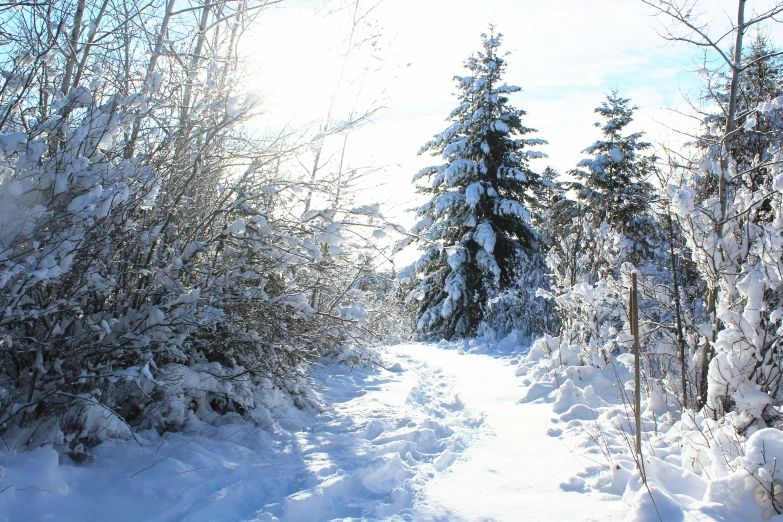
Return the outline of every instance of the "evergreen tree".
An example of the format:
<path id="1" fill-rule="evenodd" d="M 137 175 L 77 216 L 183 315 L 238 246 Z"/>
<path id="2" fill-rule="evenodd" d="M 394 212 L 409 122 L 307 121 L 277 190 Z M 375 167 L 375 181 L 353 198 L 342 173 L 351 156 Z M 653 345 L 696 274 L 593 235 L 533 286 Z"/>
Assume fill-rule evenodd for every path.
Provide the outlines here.
<path id="1" fill-rule="evenodd" d="M 420 281 L 410 296 L 419 300 L 417 332 L 423 338 L 449 338 L 473 335 L 484 317 L 487 300 L 513 284 L 519 269 L 540 251 L 543 236 L 534 227 L 538 207 L 536 196 L 543 188 L 540 176 L 529 169 L 528 159 L 544 155 L 525 148 L 546 142 L 524 137 L 535 131 L 521 124 L 525 112 L 510 105 L 508 96 L 519 91 L 519 87 L 506 85 L 502 80 L 506 63 L 499 51 L 502 36 L 491 31 L 489 36 L 482 34 L 483 50 L 465 62 L 469 75 L 455 77 L 458 87 L 459 106 L 449 115 L 449 127 L 425 145 L 420 152 L 442 157 L 445 163 L 423 169 L 413 180 L 427 180 L 427 184 L 418 186 L 418 192 L 432 196 L 430 200 L 416 211 L 420 220 L 414 229 L 425 254 L 404 274 L 412 278 L 414 272 Z"/>
<path id="2" fill-rule="evenodd" d="M 574 182 L 560 180 L 560 172 L 548 166 L 541 174 L 541 188 L 536 191 L 538 202 L 542 210 L 537 217 L 541 220 L 537 224 L 537 228 L 545 237 L 550 246 L 560 238 L 567 235 L 575 218 L 581 215 L 581 205 L 576 201 L 567 197 L 567 192 L 573 188 Z"/>
<path id="3" fill-rule="evenodd" d="M 579 199 L 586 213 L 592 214 L 593 226 L 598 227 L 605 221 L 632 241 L 634 249 L 638 253 L 653 242 L 650 235 L 654 233 L 655 227 L 648 213 L 650 195 L 654 193 L 652 185 L 646 181 L 654 167 L 654 156 L 641 154 L 651 148 L 651 144 L 640 140 L 644 133 L 638 132 L 624 136 L 623 131 L 633 119 L 633 115 L 637 107 L 630 105 L 630 100 L 620 97 L 617 91 L 612 91 L 595 111 L 605 120 L 594 125 L 601 129 L 602 138 L 582 151 L 593 157 L 582 160 L 570 174 L 580 181 L 576 184 Z"/>
<path id="4" fill-rule="evenodd" d="M 537 202 L 545 213 L 561 200 L 566 197 L 565 193 L 570 185 L 566 182 L 559 181 L 560 175 L 558 171 L 550 166 L 547 166 L 540 175 L 541 181 L 540 185 L 534 188 L 537 198 Z"/>

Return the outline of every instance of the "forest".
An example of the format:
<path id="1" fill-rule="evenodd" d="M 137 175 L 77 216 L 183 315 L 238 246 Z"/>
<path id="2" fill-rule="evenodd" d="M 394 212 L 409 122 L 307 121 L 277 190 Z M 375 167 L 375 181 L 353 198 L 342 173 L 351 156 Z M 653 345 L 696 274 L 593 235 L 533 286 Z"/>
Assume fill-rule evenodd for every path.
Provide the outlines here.
<path id="1" fill-rule="evenodd" d="M 522 404 L 547 401 L 568 425 L 553 436 L 584 437 L 584 452 L 607 462 L 560 487 L 567 492 L 599 491 L 624 498 L 640 520 L 720 520 L 783 517 L 783 388 L 783 51 L 772 36 L 783 15 L 783 2 L 724 1 L 719 24 L 704 4 L 689 0 L 640 0 L 634 3 L 660 34 L 660 43 L 688 47 L 699 89 L 674 111 L 696 130 L 666 127 L 671 139 L 657 140 L 636 124 L 640 109 L 619 84 L 594 101 L 596 122 L 579 152 L 584 158 L 566 171 L 547 165 L 549 137 L 529 126 L 523 78 L 509 76 L 507 64 L 527 58 L 506 48 L 504 34 L 523 29 L 482 20 L 465 39 L 476 45 L 453 80 L 450 114 L 417 153 L 431 165 L 409 175 L 418 199 L 403 219 L 368 189 L 385 170 L 351 163 L 348 143 L 383 117 L 385 101 L 361 95 L 364 78 L 384 65 L 355 70 L 350 62 L 385 45 L 382 24 L 374 19 L 377 3 L 361 0 L 327 2 L 323 10 L 348 20 L 338 77 L 322 113 L 305 123 L 274 120 L 252 74 L 252 32 L 284 0 L 33 0 L 0 2 L 0 499 L 8 520 L 37 520 L 18 484 L 44 452 L 56 461 L 52 470 L 71 467 L 88 476 L 106 448 L 154 448 L 248 427 L 260 454 L 282 454 L 273 437 L 314 432 L 322 415 L 338 415 L 343 399 L 323 383 L 354 370 L 367 384 L 381 374 L 408 380 L 408 365 L 435 380 L 433 348 L 491 355 L 504 364 L 516 364 Z M 417 447 L 382 453 L 384 466 L 353 473 L 348 493 L 313 507 L 299 507 L 305 479 L 250 510 L 261 520 L 479 520 L 478 516 L 426 515 L 416 509 L 430 500 L 422 465 L 443 471 L 471 444 L 453 434 L 480 426 L 462 418 L 442 428 L 422 427 L 451 415 L 447 402 L 429 407 L 421 395 L 412 404 L 427 411 L 415 437 L 394 432 L 385 417 L 339 434 L 367 432 L 371 444 L 389 443 L 392 431 Z M 184 520 L 186 510 L 156 514 L 160 520 Z M 443 442 L 426 450 L 421 429 Z M 202 519 L 252 520 L 237 512 Z M 67 520 L 102 519 L 68 510 Z M 46 509 L 60 509 L 49 486 Z M 378 413 L 368 406 L 355 417 Z"/>

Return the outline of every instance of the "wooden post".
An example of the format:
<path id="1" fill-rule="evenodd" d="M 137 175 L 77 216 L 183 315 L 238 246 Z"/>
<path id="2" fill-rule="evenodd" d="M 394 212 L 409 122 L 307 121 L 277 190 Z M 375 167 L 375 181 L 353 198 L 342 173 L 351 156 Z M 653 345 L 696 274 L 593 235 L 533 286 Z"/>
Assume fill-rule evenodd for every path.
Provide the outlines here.
<path id="1" fill-rule="evenodd" d="M 631 328 L 634 339 L 634 375 L 635 409 L 636 437 L 635 442 L 638 467 L 643 481 L 646 483 L 646 479 L 643 462 L 641 432 L 642 434 L 641 411 L 641 373 L 639 331 L 638 296 L 637 274 L 634 270 L 632 274 L 632 286 L 630 300 L 631 307 L 630 312 Z"/>

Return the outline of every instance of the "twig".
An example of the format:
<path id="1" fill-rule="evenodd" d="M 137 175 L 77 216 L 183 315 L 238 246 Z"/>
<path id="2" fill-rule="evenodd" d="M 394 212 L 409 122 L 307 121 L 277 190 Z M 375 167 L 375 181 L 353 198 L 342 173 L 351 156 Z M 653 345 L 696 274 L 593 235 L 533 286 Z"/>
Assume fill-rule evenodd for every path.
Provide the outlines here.
<path id="1" fill-rule="evenodd" d="M 180 475 L 204 469 L 208 468 L 205 466 L 203 467 L 196 468 L 189 470 L 185 470 L 187 471 L 180 472 Z"/>
<path id="2" fill-rule="evenodd" d="M 162 441 L 158 447 L 155 453 L 157 455 L 162 446 L 166 441 L 168 434 L 167 432 L 164 436 Z"/>
<path id="3" fill-rule="evenodd" d="M 149 466 L 135 473 L 128 478 L 132 478 L 141 473 L 151 468 L 173 456 L 173 454 L 169 454 L 169 455 Z"/>

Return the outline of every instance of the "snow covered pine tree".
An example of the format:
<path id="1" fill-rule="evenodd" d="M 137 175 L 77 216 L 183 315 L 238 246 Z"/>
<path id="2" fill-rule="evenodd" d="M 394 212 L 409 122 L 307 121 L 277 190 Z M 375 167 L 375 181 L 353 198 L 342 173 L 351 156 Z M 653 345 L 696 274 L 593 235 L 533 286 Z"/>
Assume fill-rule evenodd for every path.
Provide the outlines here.
<path id="1" fill-rule="evenodd" d="M 599 122 L 594 125 L 602 130 L 602 138 L 582 151 L 594 156 L 583 160 L 569 174 L 580 181 L 578 197 L 586 212 L 592 214 L 592 225 L 597 228 L 605 221 L 625 235 L 632 243 L 629 253 L 635 259 L 651 248 L 654 242 L 655 225 L 649 216 L 649 197 L 655 190 L 646 180 L 653 171 L 654 157 L 639 154 L 652 147 L 650 143 L 641 141 L 643 132 L 622 136 L 623 129 L 633 120 L 633 113 L 638 108 L 630 106 L 630 100 L 620 97 L 616 90 L 611 92 L 595 111 L 605 119 L 604 123 Z"/>
<path id="2" fill-rule="evenodd" d="M 487 301 L 512 284 L 524 261 L 540 250 L 543 236 L 534 228 L 531 215 L 538 207 L 533 191 L 541 184 L 540 176 L 529 169 L 527 159 L 545 156 L 541 153 L 522 149 L 547 142 L 542 140 L 522 138 L 535 130 L 523 126 L 521 119 L 525 112 L 510 106 L 508 96 L 521 89 L 501 82 L 506 63 L 499 52 L 502 36 L 491 27 L 490 35 L 482 34 L 483 51 L 465 61 L 469 76 L 455 76 L 459 90 L 459 105 L 449 116 L 450 126 L 423 147 L 419 153 L 429 152 L 434 156 L 441 154 L 445 163 L 423 169 L 414 177 L 414 181 L 427 179 L 430 183 L 416 187 L 419 193 L 431 195 L 431 200 L 417 210 L 418 222 L 412 231 L 425 253 L 399 275 L 402 281 L 418 276 L 419 283 L 408 296 L 410 300 L 419 300 L 417 334 L 424 339 L 463 337 L 473 335 L 483 318 Z"/>

